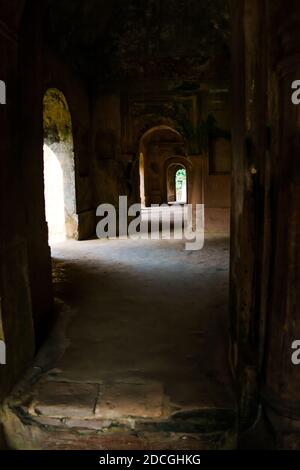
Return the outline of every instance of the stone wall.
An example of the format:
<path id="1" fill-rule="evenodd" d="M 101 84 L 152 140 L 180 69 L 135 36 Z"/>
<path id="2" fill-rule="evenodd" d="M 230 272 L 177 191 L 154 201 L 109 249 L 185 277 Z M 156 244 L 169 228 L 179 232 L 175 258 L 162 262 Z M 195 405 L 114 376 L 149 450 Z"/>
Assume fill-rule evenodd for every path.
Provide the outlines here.
<path id="1" fill-rule="evenodd" d="M 73 123 L 77 186 L 77 211 L 79 219 L 79 238 L 85 238 L 93 234 L 95 229 L 95 221 L 90 180 L 90 161 L 91 149 L 89 100 L 84 83 L 52 52 L 45 46 L 43 32 L 43 6 L 40 1 L 33 0 L 24 1 L 2 0 L 0 3 L 1 11 L 0 34 L 1 62 L 0 66 L 1 78 L 7 85 L 7 104 L 0 107 L 1 131 L 1 168 L 0 253 L 1 259 L 0 282 L 1 312 L 1 337 L 4 336 L 7 349 L 7 365 L 0 368 L 0 400 L 8 393 L 13 385 L 30 364 L 37 348 L 48 333 L 53 319 L 53 306 L 50 253 L 45 215 L 43 177 L 43 99 L 45 91 L 52 86 L 59 86 L 66 94 L 72 115 Z"/>
<path id="2" fill-rule="evenodd" d="M 81 78 L 77 76 L 71 68 L 63 62 L 60 56 L 55 54 L 53 50 L 44 45 L 43 77 L 42 88 L 44 93 L 50 88 L 55 88 L 62 92 L 66 100 L 71 115 L 73 146 L 75 165 L 76 210 L 78 219 L 78 236 L 79 240 L 85 239 L 94 235 L 95 229 L 94 194 L 92 184 L 92 175 L 93 171 L 92 160 L 92 130 L 91 117 L 87 87 Z"/>
<path id="3" fill-rule="evenodd" d="M 0 366 L 0 401 L 4 398 L 25 368 L 29 365 L 34 353 L 35 344 L 33 328 L 27 245 L 26 222 L 23 203 L 22 183 L 20 169 L 21 164 L 19 148 L 20 140 L 20 135 L 17 116 L 19 116 L 19 89 L 18 74 L 19 66 L 18 43 L 18 26 L 22 11 L 23 2 L 12 1 L 8 2 L 1 1 L 0 6 L 4 14 L 3 20 L 0 24 L 1 79 L 5 81 L 7 85 L 6 105 L 1 105 L 0 110 L 1 140 L 0 181 L 0 266 L 1 328 L 6 344 L 7 366 Z"/>
<path id="4" fill-rule="evenodd" d="M 298 18 L 300 14 L 299 2 L 291 2 L 287 8 L 283 1 L 232 1 L 233 21 L 233 134 L 233 163 L 231 249 L 231 360 L 239 388 L 240 422 L 240 436 L 256 422 L 261 405 L 266 414 L 274 434 L 276 447 L 294 449 L 299 448 L 299 369 L 291 363 L 291 346 L 294 339 L 299 337 L 298 307 L 299 277 L 298 249 L 299 231 L 299 199 L 298 195 L 299 169 L 299 123 L 298 110 L 291 102 L 291 83 L 299 74 L 299 58 L 300 42 Z"/>

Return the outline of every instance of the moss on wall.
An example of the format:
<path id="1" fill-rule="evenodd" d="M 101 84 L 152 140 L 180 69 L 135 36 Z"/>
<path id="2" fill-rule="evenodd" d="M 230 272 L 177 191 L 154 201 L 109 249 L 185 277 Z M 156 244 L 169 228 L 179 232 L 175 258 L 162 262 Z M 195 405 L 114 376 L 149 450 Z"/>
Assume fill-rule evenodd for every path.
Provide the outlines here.
<path id="1" fill-rule="evenodd" d="M 61 91 L 52 88 L 47 91 L 44 97 L 43 109 L 44 117 L 44 137 L 50 144 L 56 142 L 67 142 L 71 143 L 72 139 L 72 124 L 69 109 L 65 97 Z"/>

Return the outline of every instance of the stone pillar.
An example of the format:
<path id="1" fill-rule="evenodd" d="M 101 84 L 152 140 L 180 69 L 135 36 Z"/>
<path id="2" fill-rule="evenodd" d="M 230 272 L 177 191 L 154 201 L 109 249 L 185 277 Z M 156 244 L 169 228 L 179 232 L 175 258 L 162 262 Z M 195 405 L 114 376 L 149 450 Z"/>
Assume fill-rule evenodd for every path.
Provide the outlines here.
<path id="1" fill-rule="evenodd" d="M 0 149 L 0 289 L 0 315 L 1 331 L 0 338 L 5 340 L 6 348 L 6 365 L 0 365 L 0 402 L 10 392 L 11 388 L 32 360 L 35 349 L 28 270 L 27 247 L 25 230 L 24 203 L 20 173 L 19 132 L 18 55 L 19 46 L 17 26 L 19 17 L 18 13 L 22 6 L 22 2 L 12 1 L 1 9 L 0 36 L 0 79 L 5 82 L 7 91 L 6 96 L 6 104 L 0 104 L 0 126 L 1 130 Z"/>
<path id="2" fill-rule="evenodd" d="M 257 0 L 234 0 L 232 4 L 232 23 L 233 107 L 232 112 L 233 130 L 233 156 L 231 206 L 231 252 L 230 285 L 230 360 L 236 381 L 239 409 L 239 430 L 240 436 L 248 431 L 256 422 L 259 410 L 260 360 L 261 341 L 260 332 L 261 321 L 260 302 L 262 263 L 264 251 L 263 243 L 264 237 L 264 217 L 266 138 L 266 113 L 267 109 L 266 78 L 267 49 L 266 42 L 265 1 Z"/>
<path id="3" fill-rule="evenodd" d="M 51 266 L 50 249 L 48 245 L 48 229 L 45 216 L 44 187 L 43 160 L 43 107 L 44 85 L 44 69 L 43 64 L 46 60 L 44 56 L 43 37 L 43 3 L 36 0 L 26 2 L 18 33 L 19 41 L 19 60 L 18 91 L 19 95 L 18 112 L 20 165 L 22 174 L 22 187 L 25 196 L 22 201 L 26 217 L 26 229 L 29 271 L 30 289 L 36 341 L 37 346 L 41 345 L 51 326 L 53 317 L 53 300 Z"/>
<path id="4" fill-rule="evenodd" d="M 294 340 L 300 340 L 300 176 L 300 106 L 293 105 L 291 99 L 291 85 L 294 80 L 300 80 L 300 6 L 298 1 L 289 6 L 290 18 L 285 21 L 279 20 L 282 25 L 279 35 L 281 49 L 278 67 L 279 125 L 279 154 L 274 168 L 273 195 L 273 238 L 269 310 L 268 315 L 263 399 L 266 412 L 275 432 L 278 448 L 300 449 L 300 366 L 293 365 L 291 360 L 292 352 L 291 346 Z"/>

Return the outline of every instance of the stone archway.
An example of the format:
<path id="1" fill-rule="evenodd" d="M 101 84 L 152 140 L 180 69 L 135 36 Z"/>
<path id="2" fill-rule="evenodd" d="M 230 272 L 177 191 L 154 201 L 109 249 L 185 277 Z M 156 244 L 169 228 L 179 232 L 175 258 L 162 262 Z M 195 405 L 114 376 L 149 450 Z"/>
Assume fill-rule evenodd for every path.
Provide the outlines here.
<path id="1" fill-rule="evenodd" d="M 179 164 L 174 163 L 169 166 L 167 170 L 167 199 L 169 204 L 178 202 L 177 201 L 176 184 L 176 176 L 179 171 L 182 170 L 186 171 L 185 167 Z"/>
<path id="2" fill-rule="evenodd" d="M 162 125 L 151 128 L 141 138 L 139 147 L 140 163 L 140 195 L 142 204 L 146 206 L 153 204 L 160 204 L 168 202 L 167 187 L 167 168 L 172 162 L 166 163 L 170 158 L 171 155 L 185 166 L 187 159 L 181 156 L 186 154 L 186 142 L 179 132 L 168 126 Z"/>
<path id="3" fill-rule="evenodd" d="M 183 156 L 173 156 L 164 161 L 164 179 L 163 183 L 164 187 L 164 203 L 176 202 L 176 193 L 175 182 L 176 172 L 180 169 L 185 169 L 186 173 L 186 203 L 192 202 L 193 171 L 192 165 L 188 158 Z"/>
<path id="4" fill-rule="evenodd" d="M 66 239 L 78 239 L 78 219 L 76 211 L 75 165 L 74 157 L 72 125 L 71 117 L 68 105 L 65 97 L 61 91 L 55 88 L 49 88 L 44 95 L 44 113 L 43 117 L 44 123 L 44 174 L 46 218 L 48 225 L 49 241 L 60 241 Z"/>

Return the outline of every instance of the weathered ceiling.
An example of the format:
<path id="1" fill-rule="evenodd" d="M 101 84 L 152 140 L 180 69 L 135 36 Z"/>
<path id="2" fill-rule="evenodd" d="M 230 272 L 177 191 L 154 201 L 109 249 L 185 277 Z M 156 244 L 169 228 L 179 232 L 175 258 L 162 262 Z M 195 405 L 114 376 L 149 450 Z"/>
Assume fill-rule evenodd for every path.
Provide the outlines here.
<path id="1" fill-rule="evenodd" d="M 211 68 L 211 64 L 222 61 L 223 73 L 225 75 L 224 63 L 229 63 L 229 49 L 230 21 L 227 0 L 56 0 L 49 0 L 49 5 L 45 13 L 45 29 L 48 41 L 54 47 L 84 76 L 90 81 L 97 82 L 100 76 L 107 79 L 126 77 L 135 78 L 151 77 L 158 78 L 195 78 L 202 71 Z"/>

